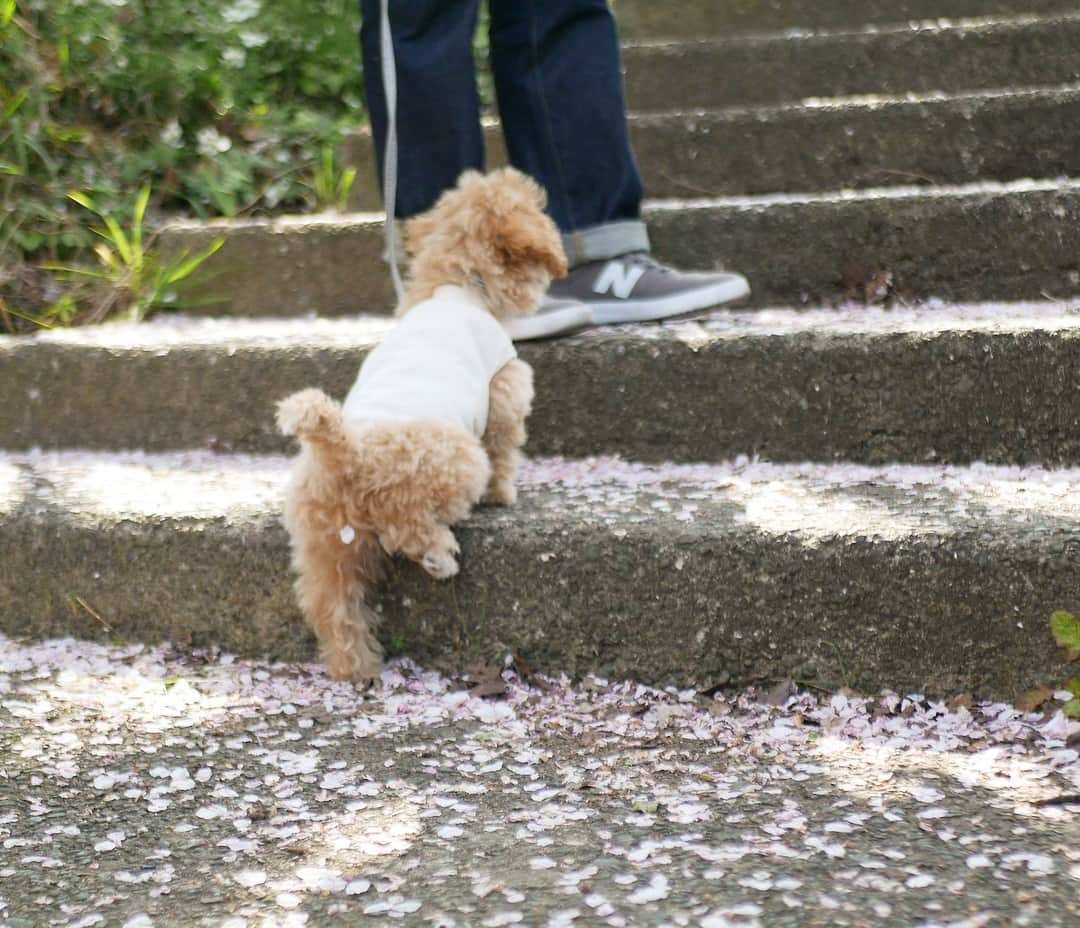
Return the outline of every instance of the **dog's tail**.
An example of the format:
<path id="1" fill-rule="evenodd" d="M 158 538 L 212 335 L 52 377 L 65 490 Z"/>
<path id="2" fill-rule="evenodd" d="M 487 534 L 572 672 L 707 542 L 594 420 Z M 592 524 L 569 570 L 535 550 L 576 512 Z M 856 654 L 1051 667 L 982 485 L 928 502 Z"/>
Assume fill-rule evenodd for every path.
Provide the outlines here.
<path id="1" fill-rule="evenodd" d="M 277 404 L 277 425 L 282 435 L 298 437 L 302 443 L 323 459 L 326 465 L 337 472 L 343 472 L 343 468 L 354 449 L 350 443 L 341 406 L 320 390 L 312 388 L 300 391 L 287 397 Z"/>
<path id="2" fill-rule="evenodd" d="M 309 388 L 295 393 L 280 401 L 277 406 L 277 425 L 282 434 L 313 442 L 328 442 L 339 443 L 346 440 L 341 406 L 319 389 Z"/>

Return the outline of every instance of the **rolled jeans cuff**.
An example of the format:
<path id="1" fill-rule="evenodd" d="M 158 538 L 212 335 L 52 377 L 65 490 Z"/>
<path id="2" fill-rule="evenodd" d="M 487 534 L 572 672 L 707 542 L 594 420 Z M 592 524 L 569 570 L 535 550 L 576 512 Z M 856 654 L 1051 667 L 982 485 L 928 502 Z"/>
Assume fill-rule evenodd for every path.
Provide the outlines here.
<path id="1" fill-rule="evenodd" d="M 620 220 L 573 232 L 563 234 L 563 243 L 569 266 L 573 267 L 592 262 L 610 259 L 634 252 L 650 252 L 650 244 L 646 225 L 640 220 Z"/>

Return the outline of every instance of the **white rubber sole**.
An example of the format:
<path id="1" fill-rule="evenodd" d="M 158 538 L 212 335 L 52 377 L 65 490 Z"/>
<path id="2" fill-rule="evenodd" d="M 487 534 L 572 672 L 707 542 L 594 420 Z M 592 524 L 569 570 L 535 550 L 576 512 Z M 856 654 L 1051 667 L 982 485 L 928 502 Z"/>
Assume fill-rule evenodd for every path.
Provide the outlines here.
<path id="1" fill-rule="evenodd" d="M 561 336 L 586 327 L 662 320 L 702 311 L 736 302 L 750 295 L 750 288 L 747 279 L 732 273 L 722 281 L 667 297 L 645 300 L 575 302 L 568 300 L 564 305 L 529 316 L 515 318 L 503 322 L 504 329 L 513 341 L 524 341 Z"/>
<path id="2" fill-rule="evenodd" d="M 513 341 L 524 341 L 558 336 L 591 326 L 593 322 L 593 314 L 590 307 L 583 303 L 569 302 L 564 306 L 532 315 L 510 319 L 503 322 L 503 328 Z"/>
<path id="3" fill-rule="evenodd" d="M 730 304 L 750 295 L 749 282 L 738 274 L 730 274 L 720 282 L 669 296 L 645 300 L 634 300 L 599 302 L 591 300 L 586 304 L 591 311 L 593 325 L 601 325 L 654 321 Z"/>

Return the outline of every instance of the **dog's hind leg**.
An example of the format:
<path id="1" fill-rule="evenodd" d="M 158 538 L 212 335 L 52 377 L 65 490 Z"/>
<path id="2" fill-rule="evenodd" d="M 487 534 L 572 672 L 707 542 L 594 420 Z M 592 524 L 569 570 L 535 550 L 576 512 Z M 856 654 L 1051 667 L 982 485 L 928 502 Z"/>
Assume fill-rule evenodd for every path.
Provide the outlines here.
<path id="1" fill-rule="evenodd" d="M 306 443 L 286 493 L 285 518 L 291 541 L 293 566 L 297 576 L 295 588 L 303 615 L 318 637 L 329 672 L 336 679 L 373 679 L 379 676 L 381 649 L 374 633 L 378 617 L 363 600 L 382 577 L 385 558 L 374 533 L 359 512 L 350 511 L 350 482 L 342 479 L 339 471 L 325 466 L 327 459 L 341 458 L 340 465 L 345 466 L 346 448 Z"/>
<path id="2" fill-rule="evenodd" d="M 300 538 L 294 554 L 294 563 L 298 573 L 296 588 L 300 604 L 306 618 L 319 639 L 328 671 L 333 678 L 345 680 L 372 680 L 380 675 L 382 649 L 375 635 L 377 616 L 364 601 L 380 570 L 381 551 L 373 534 L 369 532 L 347 535 L 334 531 L 326 531 L 315 537 Z"/>
<path id="3" fill-rule="evenodd" d="M 490 384 L 488 417 L 482 443 L 491 463 L 492 473 L 484 499 L 488 502 L 508 506 L 516 500 L 515 478 L 521 457 L 520 451 L 526 440 L 525 421 L 530 411 L 533 397 L 533 375 L 531 367 L 518 358 L 506 364 L 495 376 Z"/>

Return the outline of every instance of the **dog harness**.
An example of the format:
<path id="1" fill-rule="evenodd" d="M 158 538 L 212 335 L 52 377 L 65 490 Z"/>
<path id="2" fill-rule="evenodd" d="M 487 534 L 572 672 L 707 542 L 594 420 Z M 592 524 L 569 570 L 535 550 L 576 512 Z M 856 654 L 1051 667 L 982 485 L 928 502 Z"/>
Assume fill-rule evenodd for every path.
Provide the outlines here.
<path id="1" fill-rule="evenodd" d="M 517 356 L 514 346 L 498 321 L 487 310 L 481 298 L 462 287 L 445 285 L 436 289 L 432 297 L 410 309 L 365 360 L 343 406 L 344 417 L 352 426 L 380 422 L 437 421 L 462 428 L 481 438 L 487 424 L 490 382 L 497 372 Z"/>

